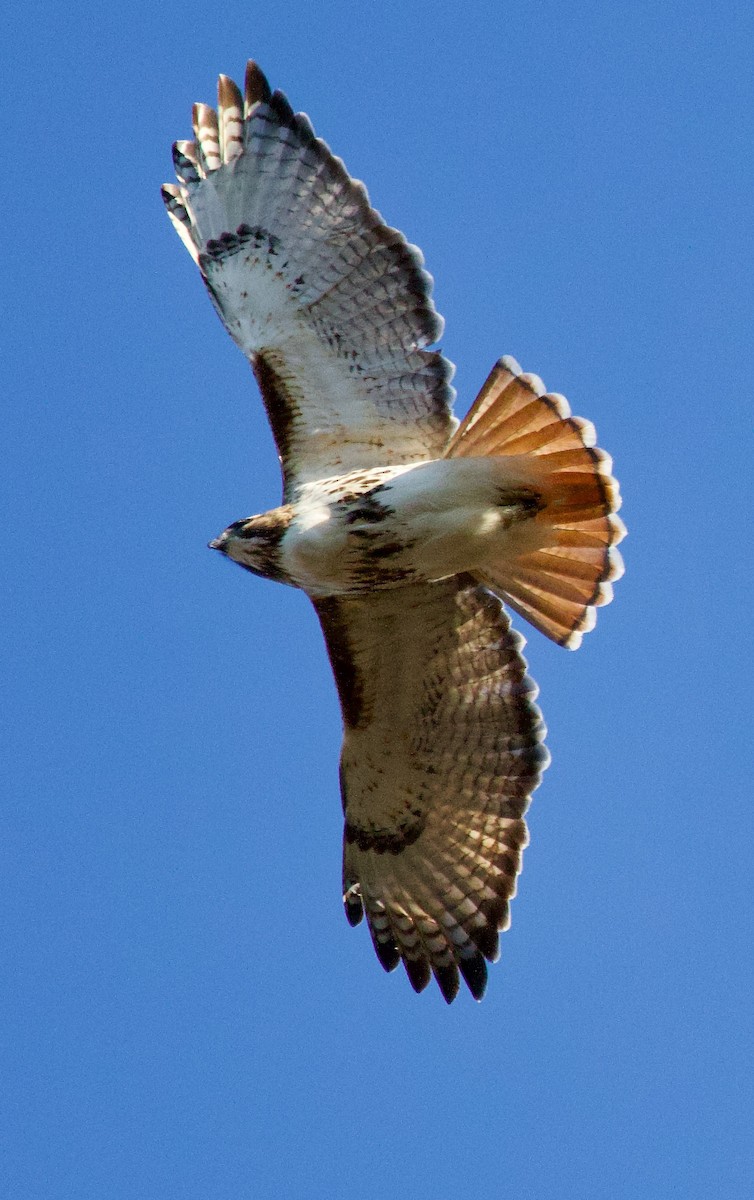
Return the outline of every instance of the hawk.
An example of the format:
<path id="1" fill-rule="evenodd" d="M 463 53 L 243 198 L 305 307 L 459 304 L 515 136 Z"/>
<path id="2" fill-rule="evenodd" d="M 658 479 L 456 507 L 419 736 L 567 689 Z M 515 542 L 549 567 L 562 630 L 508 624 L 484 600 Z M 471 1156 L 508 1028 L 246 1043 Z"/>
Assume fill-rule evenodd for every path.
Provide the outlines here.
<path id="1" fill-rule="evenodd" d="M 210 546 L 257 575 L 302 589 L 311 597 L 323 631 L 341 704 L 344 729 L 340 774 L 344 818 L 343 901 L 350 924 L 366 918 L 378 959 L 388 972 L 402 962 L 414 989 L 421 992 L 434 976 L 447 1003 L 456 997 L 461 976 L 476 1000 L 486 991 L 487 962 L 496 960 L 528 837 L 524 815 L 549 759 L 534 685 L 502 601 L 559 644 L 575 650 L 621 572 L 619 496 L 609 457 L 596 447 L 593 426 L 571 415 L 567 402 L 507 356 L 497 362 L 462 423 L 452 416 L 451 363 L 435 348 L 443 328 L 420 252 L 371 207 L 366 191 L 254 64 L 248 63 L 244 93 L 225 75 L 219 81 L 217 110 L 200 103 L 193 108 L 194 140 L 174 143 L 177 184 L 162 188 L 169 216 L 197 266 L 221 320 L 252 366 L 274 434 L 283 475 L 283 505 L 232 524 Z"/>

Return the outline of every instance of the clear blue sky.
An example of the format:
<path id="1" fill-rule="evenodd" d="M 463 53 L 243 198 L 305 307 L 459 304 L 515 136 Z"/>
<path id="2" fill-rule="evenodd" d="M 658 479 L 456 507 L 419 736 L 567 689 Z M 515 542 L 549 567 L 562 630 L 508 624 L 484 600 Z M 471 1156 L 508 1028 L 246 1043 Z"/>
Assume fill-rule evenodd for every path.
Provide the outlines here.
<path id="1" fill-rule="evenodd" d="M 753 9 L 749 2 L 604 4 L 602 0 L 356 4 L 340 0 L 207 4 L 55 5 L 42 1 L 5 20 L 3 78 L 3 525 L 5 530 L 2 863 L 2 1196 L 31 1200 L 390 1200 L 746 1198 L 754 1191 L 752 1144 L 751 460 Z M 163 213 L 158 186 L 171 177 L 170 142 L 190 134 L 190 103 L 213 98 L 218 71 L 239 77 L 252 55 L 369 187 L 374 204 L 424 250 L 447 326 L 443 349 L 456 364 L 461 413 L 500 353 L 511 353 L 595 423 L 625 491 L 627 575 L 579 654 L 567 655 L 532 631 L 527 652 L 550 730 L 553 763 L 531 809 L 531 839 L 512 922 L 482 1006 L 463 995 L 452 1008 L 379 969 L 364 928 L 349 930 L 340 906 L 339 711 L 317 624 L 304 597 L 246 575 L 204 548 L 230 521 L 279 502 L 278 467 L 250 370 L 217 321 L 194 268 Z"/>

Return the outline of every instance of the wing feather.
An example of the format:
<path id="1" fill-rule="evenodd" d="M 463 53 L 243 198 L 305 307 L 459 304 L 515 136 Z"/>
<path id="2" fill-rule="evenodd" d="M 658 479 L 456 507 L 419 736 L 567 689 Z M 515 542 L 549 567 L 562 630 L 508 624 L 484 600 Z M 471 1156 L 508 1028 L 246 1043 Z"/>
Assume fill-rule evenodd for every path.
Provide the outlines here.
<path id="1" fill-rule="evenodd" d="M 205 104 L 194 107 L 195 142 L 176 142 L 174 155 L 179 183 L 163 190 L 170 217 L 198 265 L 218 312 L 230 334 L 253 364 L 280 453 L 286 498 L 299 483 L 363 467 L 407 463 L 440 456 L 453 431 L 451 365 L 438 351 L 425 349 L 439 338 L 443 325 L 431 299 L 432 279 L 423 268 L 422 254 L 372 209 L 364 185 L 350 178 L 344 166 L 315 135 L 306 116 L 294 113 L 282 92 L 272 93 L 258 66 L 249 63 L 244 97 L 228 77 L 220 78 L 217 112 Z"/>
<path id="2" fill-rule="evenodd" d="M 344 861 L 344 903 L 352 925 L 365 913 L 378 957 L 388 971 L 402 961 L 413 988 L 423 990 L 433 973 L 446 1000 L 454 999 L 461 975 L 475 998 L 482 998 L 486 984 L 486 962 L 498 956 L 498 931 L 506 928 L 527 832 L 523 816 L 549 758 L 543 744 L 545 730 L 521 653 L 522 639 L 513 631 L 498 599 L 467 576 L 431 585 L 415 585 L 375 593 L 364 599 L 326 598 L 315 603 L 326 640 L 341 701 L 345 731 L 341 762 L 341 781 L 345 818 Z"/>

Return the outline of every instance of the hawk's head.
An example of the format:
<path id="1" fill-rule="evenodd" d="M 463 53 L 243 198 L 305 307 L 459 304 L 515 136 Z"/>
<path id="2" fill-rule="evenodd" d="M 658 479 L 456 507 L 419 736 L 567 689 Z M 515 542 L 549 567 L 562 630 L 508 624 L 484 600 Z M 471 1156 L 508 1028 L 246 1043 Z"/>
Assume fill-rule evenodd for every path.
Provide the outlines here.
<path id="1" fill-rule="evenodd" d="M 209 543 L 209 547 L 217 550 L 251 572 L 263 577 L 286 583 L 292 582 L 282 567 L 281 545 L 282 539 L 291 522 L 293 511 L 289 504 L 265 513 L 234 522 L 220 536 Z"/>

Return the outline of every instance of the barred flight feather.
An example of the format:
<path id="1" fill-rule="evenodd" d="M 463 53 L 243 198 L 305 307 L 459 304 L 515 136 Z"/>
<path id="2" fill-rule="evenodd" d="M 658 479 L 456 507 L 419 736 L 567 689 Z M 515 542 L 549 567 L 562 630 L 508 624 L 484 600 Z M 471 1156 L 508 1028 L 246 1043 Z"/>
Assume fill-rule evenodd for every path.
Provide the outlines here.
<path id="1" fill-rule="evenodd" d="M 390 971 L 402 960 L 414 989 L 423 990 L 433 972 L 447 1000 L 457 993 L 459 972 L 478 999 L 486 985 L 485 959 L 494 961 L 498 953 L 498 931 L 506 927 L 527 834 L 523 816 L 549 758 L 543 744 L 545 729 L 533 698 L 537 695 L 499 601 L 469 578 L 460 577 L 432 587 L 403 587 L 360 599 L 315 601 L 346 713 L 354 686 L 362 692 L 363 706 L 346 729 L 342 757 L 343 799 L 346 822 L 365 836 L 346 841 L 344 852 L 344 900 L 351 923 L 358 919 L 357 898 L 361 899 L 380 961 Z M 388 827 L 399 840 L 387 851 L 378 835 Z"/>

